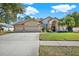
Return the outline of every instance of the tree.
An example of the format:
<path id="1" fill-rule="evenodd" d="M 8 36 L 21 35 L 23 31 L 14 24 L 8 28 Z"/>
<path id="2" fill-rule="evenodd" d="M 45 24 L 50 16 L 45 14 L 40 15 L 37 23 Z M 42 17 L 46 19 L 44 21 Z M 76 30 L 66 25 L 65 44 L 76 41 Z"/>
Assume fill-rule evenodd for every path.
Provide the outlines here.
<path id="1" fill-rule="evenodd" d="M 60 19 L 59 20 L 58 25 L 63 26 L 65 25 L 64 18 Z"/>
<path id="2" fill-rule="evenodd" d="M 65 23 L 67 26 L 68 31 L 70 32 L 74 31 L 72 29 L 75 25 L 75 19 L 73 17 L 67 16 L 64 18 Z"/>
<path id="3" fill-rule="evenodd" d="M 75 21 L 75 26 L 78 27 L 79 25 L 79 13 L 78 12 L 74 12 L 70 15 L 73 17 L 74 17 Z"/>
<path id="4" fill-rule="evenodd" d="M 23 8 L 22 4 L 12 3 L 2 3 L 4 4 L 0 4 L 3 9 L 4 9 L 5 15 L 2 16 L 5 16 L 5 21 L 4 19 L 5 23 L 9 23 L 9 21 L 14 21 L 16 18 L 16 14 L 18 13 L 22 13 L 23 12 Z"/>
<path id="5" fill-rule="evenodd" d="M 6 16 L 4 16 L 5 14 L 4 9 L 1 7 L 0 8 L 0 22 L 4 22 L 3 18 Z"/>

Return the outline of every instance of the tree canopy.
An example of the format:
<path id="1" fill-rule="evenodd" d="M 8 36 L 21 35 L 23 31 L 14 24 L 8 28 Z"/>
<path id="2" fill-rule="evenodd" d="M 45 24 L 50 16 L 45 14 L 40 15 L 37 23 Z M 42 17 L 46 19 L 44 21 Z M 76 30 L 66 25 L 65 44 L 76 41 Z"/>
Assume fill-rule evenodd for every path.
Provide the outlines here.
<path id="1" fill-rule="evenodd" d="M 0 20 L 2 20 L 3 21 L 4 20 L 5 23 L 9 23 L 9 21 L 15 21 L 16 18 L 16 15 L 17 13 L 23 13 L 23 7 L 22 4 L 17 4 L 17 3 L 2 3 L 2 4 L 0 4 L 0 8 L 3 9 L 2 11 L 0 11 L 0 15 L 1 17 L 0 17 Z M 5 14 L 1 15 L 2 13 L 5 13 Z M 4 11 L 3 10 L 4 10 Z"/>
<path id="2" fill-rule="evenodd" d="M 70 27 L 74 27 L 75 25 L 75 19 L 72 17 L 68 16 L 64 18 L 65 24 Z"/>

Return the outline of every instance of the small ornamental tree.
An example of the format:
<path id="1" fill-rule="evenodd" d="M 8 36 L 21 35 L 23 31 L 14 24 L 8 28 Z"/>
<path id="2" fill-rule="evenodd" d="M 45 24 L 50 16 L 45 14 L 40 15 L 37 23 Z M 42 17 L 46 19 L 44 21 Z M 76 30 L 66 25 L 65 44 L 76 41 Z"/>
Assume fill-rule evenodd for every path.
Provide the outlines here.
<path id="1" fill-rule="evenodd" d="M 74 31 L 72 29 L 75 25 L 75 19 L 73 17 L 69 16 L 68 16 L 64 18 L 65 23 L 67 26 L 68 31 L 70 32 Z"/>

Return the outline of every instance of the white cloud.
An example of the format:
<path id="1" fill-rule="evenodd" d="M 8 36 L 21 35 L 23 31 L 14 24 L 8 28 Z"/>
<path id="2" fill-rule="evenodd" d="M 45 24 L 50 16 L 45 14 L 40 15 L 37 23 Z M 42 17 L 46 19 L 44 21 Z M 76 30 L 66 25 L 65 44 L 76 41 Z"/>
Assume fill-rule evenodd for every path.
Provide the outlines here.
<path id="1" fill-rule="evenodd" d="M 29 6 L 26 8 L 25 9 L 25 14 L 28 15 L 33 15 L 37 13 L 39 13 L 39 12 L 36 8 Z"/>
<path id="2" fill-rule="evenodd" d="M 55 10 L 57 12 L 63 12 L 64 13 L 69 11 L 77 7 L 76 6 L 76 5 L 63 4 L 60 5 L 52 6 L 53 10 Z"/>
<path id="3" fill-rule="evenodd" d="M 55 13 L 55 10 L 51 10 L 51 13 Z"/>
<path id="4" fill-rule="evenodd" d="M 76 8 L 76 5 L 71 5 L 72 8 Z"/>

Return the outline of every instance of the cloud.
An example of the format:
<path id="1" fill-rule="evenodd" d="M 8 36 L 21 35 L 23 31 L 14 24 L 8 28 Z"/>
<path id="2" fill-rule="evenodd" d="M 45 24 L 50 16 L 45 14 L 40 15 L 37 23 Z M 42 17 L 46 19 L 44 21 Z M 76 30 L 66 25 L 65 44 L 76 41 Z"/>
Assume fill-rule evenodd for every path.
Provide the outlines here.
<path id="1" fill-rule="evenodd" d="M 55 10 L 51 10 L 51 13 L 55 13 Z"/>
<path id="2" fill-rule="evenodd" d="M 53 10 L 50 12 L 53 13 L 55 10 L 56 12 L 62 12 L 64 13 L 67 12 L 73 9 L 76 8 L 76 5 L 62 4 L 61 5 L 52 6 Z M 53 11 L 53 12 L 52 11 Z"/>
<path id="3" fill-rule="evenodd" d="M 39 13 L 39 12 L 36 8 L 29 6 L 26 8 L 25 9 L 25 14 L 28 15 L 33 15 L 37 13 Z"/>
<path id="4" fill-rule="evenodd" d="M 76 8 L 76 5 L 71 5 L 72 8 Z"/>

